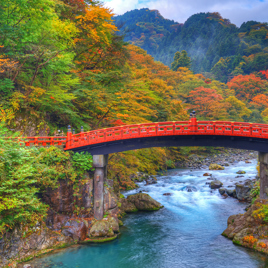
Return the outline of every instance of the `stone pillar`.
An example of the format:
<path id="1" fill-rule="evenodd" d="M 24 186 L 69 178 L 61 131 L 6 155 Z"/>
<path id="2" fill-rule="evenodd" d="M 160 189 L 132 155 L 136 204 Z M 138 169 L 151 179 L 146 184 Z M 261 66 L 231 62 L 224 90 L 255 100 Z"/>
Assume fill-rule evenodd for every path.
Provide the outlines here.
<path id="1" fill-rule="evenodd" d="M 107 175 L 107 173 L 108 155 L 93 155 L 93 167 L 95 168 L 94 177 L 94 216 L 97 220 L 101 220 L 103 218 L 104 210 L 104 206 L 103 202 L 104 198 L 104 183 L 106 179 Z"/>
<path id="2" fill-rule="evenodd" d="M 268 199 L 268 153 L 259 152 L 259 156 L 260 170 L 260 198 L 263 199 Z"/>

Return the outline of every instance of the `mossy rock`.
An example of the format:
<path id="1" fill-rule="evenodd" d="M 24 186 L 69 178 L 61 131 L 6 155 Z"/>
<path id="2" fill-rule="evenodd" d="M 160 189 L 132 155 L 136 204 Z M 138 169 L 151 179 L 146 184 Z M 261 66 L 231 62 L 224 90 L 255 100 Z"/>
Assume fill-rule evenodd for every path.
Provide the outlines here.
<path id="1" fill-rule="evenodd" d="M 111 237 L 91 237 L 86 239 L 86 240 L 79 242 L 79 244 L 95 243 L 102 243 L 109 242 L 115 240 L 118 236 L 117 234 Z"/>
<path id="2" fill-rule="evenodd" d="M 236 174 L 246 174 L 246 172 L 242 170 L 238 170 L 240 171 L 236 172 Z"/>
<path id="3" fill-rule="evenodd" d="M 154 211 L 163 208 L 163 205 L 162 205 L 147 194 L 143 193 L 139 193 L 137 194 L 128 196 L 127 199 L 127 201 L 135 205 L 136 208 L 141 211 Z"/>
<path id="4" fill-rule="evenodd" d="M 216 164 L 210 164 L 209 169 L 210 170 L 224 170 L 225 168 L 223 166 Z"/>
<path id="5" fill-rule="evenodd" d="M 221 181 L 217 180 L 213 181 L 212 181 L 210 185 L 210 188 L 213 189 L 221 188 L 223 184 Z"/>
<path id="6" fill-rule="evenodd" d="M 89 235 L 92 239 L 92 237 L 96 238 L 97 237 L 112 237 L 117 233 L 119 232 L 119 227 L 118 220 L 113 217 L 106 217 L 108 218 L 104 218 L 101 220 L 94 222 L 89 232 Z"/>
<path id="7" fill-rule="evenodd" d="M 227 238 L 228 238 L 228 235 L 223 232 L 221 235 Z"/>
<path id="8" fill-rule="evenodd" d="M 233 244 L 237 245 L 242 246 L 241 242 L 237 240 L 233 240 Z"/>

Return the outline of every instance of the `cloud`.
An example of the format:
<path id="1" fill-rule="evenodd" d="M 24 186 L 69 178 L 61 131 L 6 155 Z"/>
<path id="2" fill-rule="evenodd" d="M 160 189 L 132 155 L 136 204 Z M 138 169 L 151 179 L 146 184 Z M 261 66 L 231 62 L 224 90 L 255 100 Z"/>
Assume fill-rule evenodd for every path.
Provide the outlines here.
<path id="1" fill-rule="evenodd" d="M 268 0 L 198 0 L 125 0 L 104 0 L 107 6 L 113 8 L 116 14 L 122 14 L 133 9 L 146 8 L 159 10 L 162 15 L 166 18 L 174 20 L 181 23 L 186 21 L 191 15 L 202 12 L 218 12 L 225 18 L 230 19 L 231 22 L 239 26 L 245 21 L 254 20 L 262 22 L 268 22 Z"/>
<path id="2" fill-rule="evenodd" d="M 140 8 L 139 5 L 139 0 L 111 0 L 107 1 L 102 1 L 106 4 L 105 5 L 113 9 L 115 13 L 119 15 L 123 14 L 128 11 L 138 8 Z"/>

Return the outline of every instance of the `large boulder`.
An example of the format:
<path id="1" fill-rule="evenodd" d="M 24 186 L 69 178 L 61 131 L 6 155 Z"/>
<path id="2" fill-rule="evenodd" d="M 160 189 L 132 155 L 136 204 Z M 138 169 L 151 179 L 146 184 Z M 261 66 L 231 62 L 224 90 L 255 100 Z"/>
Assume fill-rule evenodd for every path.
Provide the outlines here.
<path id="1" fill-rule="evenodd" d="M 228 196 L 232 197 L 237 198 L 236 191 L 236 189 L 228 189 L 227 191 L 226 189 L 226 194 L 227 192 Z"/>
<path id="2" fill-rule="evenodd" d="M 120 210 L 123 212 L 129 213 L 136 212 L 138 211 L 137 207 L 133 204 L 135 203 L 130 202 L 130 200 L 123 198 L 120 199 L 121 207 L 120 205 Z"/>
<path id="3" fill-rule="evenodd" d="M 119 231 L 119 224 L 117 219 L 113 217 L 107 217 L 109 218 L 104 218 L 101 220 L 95 222 L 92 226 L 89 232 L 89 236 L 92 237 L 111 237 L 115 235 L 115 233 L 118 233 Z"/>
<path id="4" fill-rule="evenodd" d="M 163 207 L 162 205 L 147 194 L 143 193 L 139 193 L 137 194 L 128 196 L 127 199 L 130 203 L 134 204 L 137 209 L 143 211 L 149 211 L 158 210 Z"/>
<path id="5" fill-rule="evenodd" d="M 222 195 L 226 193 L 227 189 L 225 188 L 219 188 L 219 193 Z"/>
<path id="6" fill-rule="evenodd" d="M 241 201 L 248 201 L 248 203 L 252 199 L 250 194 L 251 190 L 253 187 L 253 183 L 252 181 L 248 179 L 243 183 L 236 184 L 236 191 L 237 199 Z"/>
<path id="7" fill-rule="evenodd" d="M 143 193 L 139 193 L 137 194 L 131 195 L 126 198 L 121 198 L 120 201 L 121 206 L 120 207 L 120 211 L 124 213 L 124 212 L 128 213 L 140 211 L 151 211 L 158 210 L 163 207 L 161 204 L 152 198 L 147 194 Z"/>
<path id="8" fill-rule="evenodd" d="M 216 164 L 210 164 L 209 169 L 210 170 L 224 170 L 224 167 L 220 165 Z"/>
<path id="9" fill-rule="evenodd" d="M 218 180 L 215 180 L 211 182 L 210 187 L 212 189 L 214 189 L 221 188 L 223 184 L 222 182 Z"/>
<path id="10" fill-rule="evenodd" d="M 263 215 L 261 215 L 259 211 L 262 206 L 268 206 L 268 201 L 266 200 L 257 199 L 244 214 L 233 215 L 228 218 L 228 226 L 226 230 L 221 234 L 233 240 L 233 243 L 249 248 L 253 248 L 254 250 L 262 252 L 268 254 L 268 241 L 266 237 L 268 232 L 268 226 L 264 219 L 266 217 Z"/>
<path id="11" fill-rule="evenodd" d="M 87 222 L 82 220 L 74 219 L 70 219 L 70 220 L 66 222 L 62 229 L 62 234 L 63 234 L 70 237 L 75 241 L 81 241 L 85 240 L 87 236 L 87 232 L 88 228 L 87 227 Z"/>

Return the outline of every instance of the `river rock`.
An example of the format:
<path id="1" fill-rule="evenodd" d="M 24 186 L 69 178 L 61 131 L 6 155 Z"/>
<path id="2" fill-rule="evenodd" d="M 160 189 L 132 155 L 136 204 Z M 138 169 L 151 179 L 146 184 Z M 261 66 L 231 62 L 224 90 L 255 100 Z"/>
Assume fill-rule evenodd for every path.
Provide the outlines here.
<path id="1" fill-rule="evenodd" d="M 210 170 L 224 170 L 224 167 L 220 165 L 216 164 L 210 164 L 209 169 Z"/>
<path id="2" fill-rule="evenodd" d="M 226 194 L 227 192 L 228 196 L 236 198 L 237 197 L 236 194 L 236 189 L 228 189 L 227 191 L 226 189 Z"/>
<path id="3" fill-rule="evenodd" d="M 217 180 L 213 181 L 212 181 L 210 185 L 210 188 L 213 189 L 221 188 L 221 187 L 223 184 L 221 181 Z"/>
<path id="4" fill-rule="evenodd" d="M 250 192 L 253 187 L 253 183 L 252 181 L 248 179 L 243 183 L 237 183 L 236 186 L 236 191 L 237 199 L 241 201 L 251 201 L 251 199 Z"/>
<path id="5" fill-rule="evenodd" d="M 146 185 L 155 184 L 157 183 L 157 179 L 155 177 L 151 176 L 150 176 L 144 181 L 146 181 Z"/>
<path id="6" fill-rule="evenodd" d="M 244 162 L 248 164 L 253 163 L 251 161 L 247 160 Z"/>
<path id="7" fill-rule="evenodd" d="M 0 239 L 0 267 L 6 267 L 8 262 L 15 259 L 19 260 L 31 257 L 37 255 L 40 251 L 45 250 L 56 246 L 66 245 L 74 241 L 69 237 L 65 236 L 61 233 L 55 232 L 49 229 L 42 224 L 38 224 L 31 230 L 36 230 L 30 234 L 25 237 L 20 229 L 15 229 L 11 232 L 8 232 L 4 234 L 2 239 Z M 10 267 L 15 267 L 13 266 L 7 266 Z"/>
<path id="8" fill-rule="evenodd" d="M 136 206 L 135 207 L 134 203 L 130 202 L 130 200 L 123 198 L 121 198 L 120 201 L 121 205 L 120 210 L 123 212 L 130 213 L 137 212 L 138 210 Z"/>
<path id="9" fill-rule="evenodd" d="M 246 174 L 246 172 L 241 170 L 240 170 L 235 173 L 239 174 Z"/>
<path id="10" fill-rule="evenodd" d="M 208 173 L 204 173 L 203 176 L 211 176 L 213 174 Z"/>
<path id="11" fill-rule="evenodd" d="M 148 179 L 149 177 L 149 175 L 145 173 L 141 172 L 137 172 L 137 173 L 130 175 L 130 179 L 135 182 L 141 182 Z"/>
<path id="12" fill-rule="evenodd" d="M 226 191 L 226 188 L 219 188 L 219 192 L 222 196 Z"/>
<path id="13" fill-rule="evenodd" d="M 169 193 L 165 193 L 162 195 L 167 196 L 171 196 L 173 194 Z"/>
<path id="14" fill-rule="evenodd" d="M 251 248 L 257 251 L 262 252 L 268 254 L 268 241 L 266 237 L 268 232 L 268 226 L 265 222 L 263 217 L 256 217 L 256 214 L 262 205 L 268 205 L 268 201 L 266 200 L 257 199 L 251 207 L 243 214 L 233 215 L 229 217 L 227 222 L 228 226 L 226 230 L 221 234 L 224 236 L 229 238 L 233 240 L 233 243 L 249 248 Z"/>
<path id="15" fill-rule="evenodd" d="M 82 241 L 86 239 L 87 233 L 87 228 L 86 224 L 83 220 L 79 219 L 72 219 L 68 221 L 67 221 L 63 228 L 62 229 L 62 234 L 63 234 L 70 237 L 75 241 Z"/>
<path id="16" fill-rule="evenodd" d="M 162 205 L 147 194 L 143 193 L 139 193 L 137 194 L 128 196 L 126 200 L 134 204 L 137 209 L 143 211 L 149 211 L 158 210 L 163 207 Z"/>
<path id="17" fill-rule="evenodd" d="M 188 192 L 196 192 L 197 191 L 196 187 L 192 186 L 186 186 L 182 189 L 185 190 Z"/>
<path id="18" fill-rule="evenodd" d="M 101 220 L 95 222 L 92 226 L 89 232 L 89 236 L 94 237 L 112 237 L 117 232 L 119 232 L 119 225 L 118 220 L 113 217 L 107 217 L 109 218 L 104 218 Z"/>
<path id="19" fill-rule="evenodd" d="M 224 199 L 228 198 L 228 196 L 225 192 L 222 196 Z"/>
<path id="20" fill-rule="evenodd" d="M 217 180 L 217 178 L 213 177 L 212 173 L 207 179 L 210 180 Z"/>

